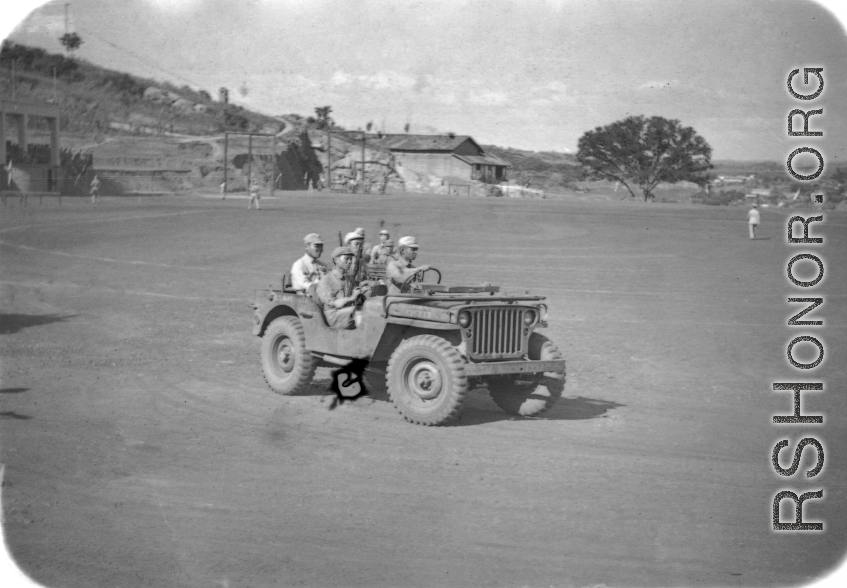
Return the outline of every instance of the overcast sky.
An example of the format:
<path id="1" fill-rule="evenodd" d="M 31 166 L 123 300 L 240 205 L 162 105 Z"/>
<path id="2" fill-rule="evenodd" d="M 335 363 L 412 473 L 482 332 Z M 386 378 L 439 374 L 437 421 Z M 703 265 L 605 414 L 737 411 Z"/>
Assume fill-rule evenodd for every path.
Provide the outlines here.
<path id="1" fill-rule="evenodd" d="M 400 132 L 407 121 L 413 133 L 448 132 L 471 135 L 481 143 L 537 150 L 574 151 L 583 132 L 633 114 L 660 115 L 693 127 L 714 147 L 713 159 L 784 160 L 796 146 L 817 146 L 830 164 L 847 158 L 847 38 L 837 18 L 820 4 L 802 1 L 734 1 L 646 0 L 640 1 L 502 0 L 70 0 L 70 28 L 85 40 L 77 56 L 110 68 L 205 89 L 216 96 L 219 86 L 229 86 L 233 102 L 270 114 L 312 114 L 315 106 L 331 105 L 336 122 L 354 130 L 371 121 L 388 132 Z M 58 37 L 64 32 L 65 1 L 42 4 L 29 0 L 30 13 L 9 36 L 12 40 L 59 51 Z M 788 71 L 806 66 L 824 67 L 825 93 L 813 103 L 792 99 L 785 88 Z M 824 138 L 788 138 L 787 112 L 797 108 L 824 108 L 824 115 L 811 118 L 810 130 L 824 130 Z M 796 78 L 798 91 L 810 91 Z"/>

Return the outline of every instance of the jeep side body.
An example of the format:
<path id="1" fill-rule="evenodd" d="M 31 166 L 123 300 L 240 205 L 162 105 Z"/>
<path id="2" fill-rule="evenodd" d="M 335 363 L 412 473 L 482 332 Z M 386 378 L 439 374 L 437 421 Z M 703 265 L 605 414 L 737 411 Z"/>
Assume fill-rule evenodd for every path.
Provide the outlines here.
<path id="1" fill-rule="evenodd" d="M 415 283 L 407 293 L 374 296 L 363 302 L 361 325 L 354 329 L 332 329 L 327 324 L 321 307 L 310 296 L 290 290 L 283 278 L 283 289 L 258 290 L 254 305 L 254 334 L 262 337 L 262 361 L 265 377 L 271 389 L 282 394 L 300 393 L 308 388 L 317 367 L 342 367 L 354 360 L 367 360 L 366 383 L 372 393 L 388 395 L 397 410 L 409 422 L 425 425 L 439 425 L 459 416 L 466 393 L 478 385 L 486 385 L 494 401 L 507 413 L 532 417 L 545 411 L 562 395 L 565 379 L 565 361 L 551 341 L 535 330 L 546 325 L 546 307 L 541 296 L 500 294 L 497 286 L 446 286 L 439 284 Z"/>

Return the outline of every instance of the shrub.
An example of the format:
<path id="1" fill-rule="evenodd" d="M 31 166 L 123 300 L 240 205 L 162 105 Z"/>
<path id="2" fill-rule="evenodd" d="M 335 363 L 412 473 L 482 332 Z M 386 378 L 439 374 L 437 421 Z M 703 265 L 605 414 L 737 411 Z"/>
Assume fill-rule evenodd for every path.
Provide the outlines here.
<path id="1" fill-rule="evenodd" d="M 713 191 L 710 193 L 700 192 L 692 196 L 692 201 L 698 203 L 710 205 L 727 205 L 736 200 L 743 200 L 745 196 L 744 192 L 733 190 L 727 190 L 723 191 Z"/>
<path id="2" fill-rule="evenodd" d="M 106 74 L 103 78 L 102 85 L 110 85 L 122 94 L 129 96 L 142 97 L 145 90 L 145 86 L 139 82 L 132 76 L 128 74 L 115 72 Z"/>
<path id="3" fill-rule="evenodd" d="M 247 117 L 239 111 L 243 110 L 239 107 L 234 105 L 227 105 L 223 111 L 223 130 L 228 131 L 246 131 L 249 127 L 249 121 Z"/>
<path id="4" fill-rule="evenodd" d="M 26 71 L 36 72 L 48 77 L 53 75 L 54 67 L 57 76 L 72 81 L 78 81 L 85 78 L 78 70 L 78 65 L 76 61 L 57 54 L 50 54 L 42 49 L 29 47 L 8 41 L 4 41 L 0 50 L 0 64 L 9 69 L 13 60 L 16 64 L 16 68 Z"/>

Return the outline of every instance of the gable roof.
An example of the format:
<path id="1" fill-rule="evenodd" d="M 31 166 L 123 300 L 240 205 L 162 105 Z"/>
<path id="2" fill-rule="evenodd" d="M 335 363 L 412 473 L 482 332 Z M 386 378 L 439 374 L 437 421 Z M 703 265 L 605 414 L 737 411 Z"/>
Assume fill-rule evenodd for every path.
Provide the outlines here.
<path id="1" fill-rule="evenodd" d="M 509 163 L 493 154 L 485 153 L 482 155 L 475 156 L 467 155 L 454 154 L 455 157 L 471 165 L 477 164 L 513 167 Z"/>
<path id="2" fill-rule="evenodd" d="M 367 139 L 371 143 L 390 150 L 411 151 L 440 151 L 451 152 L 469 139 L 479 150 L 483 151 L 479 146 L 470 136 L 462 135 L 419 135 L 397 134 L 385 134 L 380 139 L 379 135 L 368 135 Z"/>

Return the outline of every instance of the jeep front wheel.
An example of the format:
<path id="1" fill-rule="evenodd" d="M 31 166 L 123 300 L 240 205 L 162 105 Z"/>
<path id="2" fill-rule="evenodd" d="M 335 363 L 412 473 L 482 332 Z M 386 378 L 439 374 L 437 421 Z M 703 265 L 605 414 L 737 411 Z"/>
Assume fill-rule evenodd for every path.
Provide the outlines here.
<path id="1" fill-rule="evenodd" d="M 271 389 L 278 393 L 286 395 L 305 392 L 310 385 L 316 366 L 310 353 L 306 347 L 305 333 L 299 319 L 293 316 L 285 316 L 276 319 L 270 323 L 263 336 L 261 353 L 264 376 Z"/>
<path id="2" fill-rule="evenodd" d="M 445 423 L 457 417 L 461 410 L 464 398 L 468 390 L 468 383 L 464 368 L 464 362 L 458 351 L 444 339 L 431 335 L 418 335 L 402 342 L 391 355 L 388 363 L 386 376 L 389 397 L 397 410 L 408 422 L 424 425 L 437 425 Z"/>
<path id="3" fill-rule="evenodd" d="M 523 374 L 519 376 L 499 376 L 490 378 L 487 383 L 491 398 L 503 410 L 511 415 L 532 417 L 540 415 L 546 411 L 561 397 L 565 383 L 565 371 L 557 372 L 548 372 L 533 374 Z M 529 340 L 528 356 L 530 360 L 556 360 L 563 359 L 561 354 L 551 341 L 539 333 L 533 333 Z"/>

